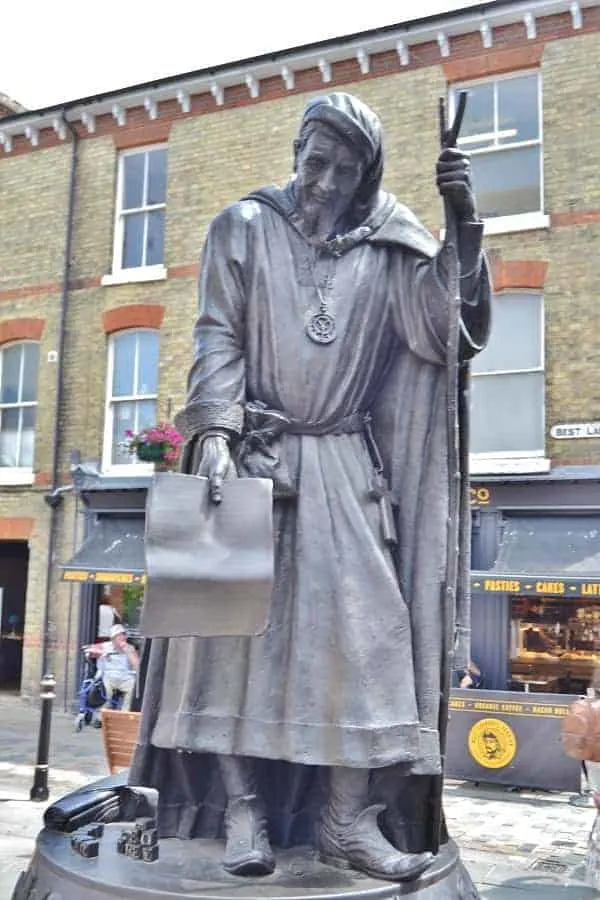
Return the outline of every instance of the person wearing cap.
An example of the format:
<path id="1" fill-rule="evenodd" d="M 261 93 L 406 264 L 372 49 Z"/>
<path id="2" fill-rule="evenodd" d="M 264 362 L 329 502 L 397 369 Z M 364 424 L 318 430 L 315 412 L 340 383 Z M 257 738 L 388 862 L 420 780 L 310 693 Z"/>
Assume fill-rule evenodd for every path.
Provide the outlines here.
<path id="1" fill-rule="evenodd" d="M 371 108 L 347 93 L 333 93 L 308 102 L 294 146 L 294 174 L 284 187 L 266 186 L 224 209 L 210 225 L 202 257 L 194 361 L 189 375 L 186 405 L 175 421 L 187 439 L 183 470 L 208 477 L 212 502 L 223 502 L 223 480 L 238 476 L 272 477 L 274 490 L 275 580 L 269 626 L 261 636 L 153 640 L 146 683 L 140 740 L 130 774 L 131 783 L 159 787 L 161 835 L 217 838 L 214 810 L 219 801 L 224 808 L 225 870 L 238 875 L 269 875 L 276 861 L 272 848 L 317 842 L 323 860 L 385 879 L 413 880 L 431 864 L 427 791 L 416 776 L 437 778 L 441 771 L 439 723 L 443 616 L 440 602 L 446 562 L 449 437 L 446 374 L 451 312 L 460 290 L 460 338 L 451 351 L 463 362 L 484 346 L 487 337 L 490 289 L 466 155 L 457 149 L 444 149 L 437 162 L 437 185 L 457 222 L 456 244 L 439 243 L 406 207 L 381 188 L 384 161 L 381 123 Z M 468 665 L 468 610 L 459 606 L 456 623 L 457 667 Z"/>
<path id="2" fill-rule="evenodd" d="M 104 684 L 107 698 L 111 697 L 115 691 L 119 691 L 123 696 L 122 710 L 130 710 L 136 681 L 136 675 L 139 665 L 139 656 L 137 650 L 128 642 L 126 630 L 122 624 L 114 624 L 110 631 L 110 640 L 99 644 L 100 651 L 97 664 L 99 673 Z"/>

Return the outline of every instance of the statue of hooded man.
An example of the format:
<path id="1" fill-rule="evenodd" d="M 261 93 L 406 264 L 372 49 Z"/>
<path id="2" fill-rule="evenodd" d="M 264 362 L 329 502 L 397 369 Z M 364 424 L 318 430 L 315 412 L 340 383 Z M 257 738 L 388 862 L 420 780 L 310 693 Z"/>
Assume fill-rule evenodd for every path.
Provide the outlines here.
<path id="1" fill-rule="evenodd" d="M 141 735 L 129 781 L 159 787 L 159 828 L 162 836 L 226 838 L 223 866 L 234 874 L 269 874 L 276 864 L 272 848 L 314 843 L 325 860 L 387 879 L 414 879 L 431 863 L 426 785 L 441 774 L 439 718 L 444 627 L 459 635 L 457 668 L 468 660 L 468 607 L 459 601 L 455 623 L 445 625 L 441 607 L 448 558 L 446 522 L 458 509 L 449 509 L 448 343 L 457 290 L 461 290 L 460 355 L 464 361 L 486 342 L 489 313 L 489 286 L 466 156 L 454 148 L 443 151 L 437 164 L 437 185 L 457 220 L 456 246 L 440 245 L 405 207 L 381 189 L 383 156 L 380 120 L 365 104 L 346 93 L 333 93 L 308 102 L 295 145 L 295 175 L 284 188 L 267 187 L 224 209 L 210 225 L 202 259 L 194 362 L 189 376 L 187 402 L 176 422 L 187 438 L 186 471 L 208 476 L 212 500 L 220 503 L 223 480 L 241 474 L 274 478 L 275 581 L 269 625 L 264 634 L 252 637 L 186 638 L 153 640 L 146 682 Z"/>

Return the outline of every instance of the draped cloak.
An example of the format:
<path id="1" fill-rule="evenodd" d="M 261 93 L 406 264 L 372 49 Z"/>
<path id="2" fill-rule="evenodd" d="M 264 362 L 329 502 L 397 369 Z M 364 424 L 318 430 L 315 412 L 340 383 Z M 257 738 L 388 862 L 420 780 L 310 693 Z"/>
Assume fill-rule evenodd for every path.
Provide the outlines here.
<path id="1" fill-rule="evenodd" d="M 274 504 L 276 578 L 267 632 L 257 637 L 154 639 L 146 678 L 141 733 L 129 781 L 159 788 L 159 826 L 163 836 L 220 836 L 225 798 L 215 754 L 237 754 L 256 758 L 260 793 L 266 800 L 272 841 L 281 847 L 310 842 L 327 792 L 327 766 L 370 768 L 371 799 L 387 804 L 385 828 L 395 845 L 416 851 L 425 841 L 423 800 L 429 778 L 440 774 L 439 715 L 448 493 L 448 448 L 446 342 L 457 287 L 455 247 L 441 246 L 393 196 L 381 192 L 371 216 L 348 233 L 316 246 L 307 242 L 294 223 L 292 188 L 267 188 L 225 209 L 211 224 L 203 253 L 195 360 L 190 375 L 187 407 L 178 421 L 190 436 L 219 427 L 243 438 L 248 403 L 281 413 L 295 425 L 271 443 L 270 458 L 287 489 Z M 468 273 L 462 307 L 463 348 L 484 343 L 488 327 L 489 279 L 479 254 L 480 224 L 463 226 L 461 264 Z M 363 430 L 342 428 L 357 413 L 368 414 L 394 499 L 398 538 L 396 548 L 384 544 L 379 504 L 372 496 L 373 449 Z M 337 340 L 324 346 L 309 340 L 304 325 L 319 308 L 323 291 L 336 322 Z M 456 631 L 468 637 L 468 603 L 458 607 Z M 459 667 L 468 660 L 468 641 L 456 663 Z"/>

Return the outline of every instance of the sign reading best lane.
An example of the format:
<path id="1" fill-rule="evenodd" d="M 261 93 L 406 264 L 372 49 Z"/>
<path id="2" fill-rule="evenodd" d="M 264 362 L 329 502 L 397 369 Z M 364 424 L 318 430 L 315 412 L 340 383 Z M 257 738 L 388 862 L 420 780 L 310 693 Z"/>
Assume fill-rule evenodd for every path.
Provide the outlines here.
<path id="1" fill-rule="evenodd" d="M 560 439 L 600 438 L 600 420 L 595 422 L 573 423 L 567 423 L 554 425 L 551 429 L 550 433 L 552 438 Z"/>

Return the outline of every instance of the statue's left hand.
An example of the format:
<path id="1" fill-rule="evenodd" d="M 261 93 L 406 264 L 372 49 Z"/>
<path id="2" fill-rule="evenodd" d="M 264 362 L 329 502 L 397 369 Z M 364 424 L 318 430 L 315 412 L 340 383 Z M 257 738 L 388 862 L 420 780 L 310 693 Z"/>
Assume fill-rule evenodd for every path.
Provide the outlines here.
<path id="1" fill-rule="evenodd" d="M 471 180 L 471 168 L 468 155 L 455 148 L 446 148 L 441 153 L 438 159 L 436 170 L 436 182 L 441 195 L 447 199 L 459 221 L 472 221 L 476 219 L 476 213 L 475 200 Z"/>

